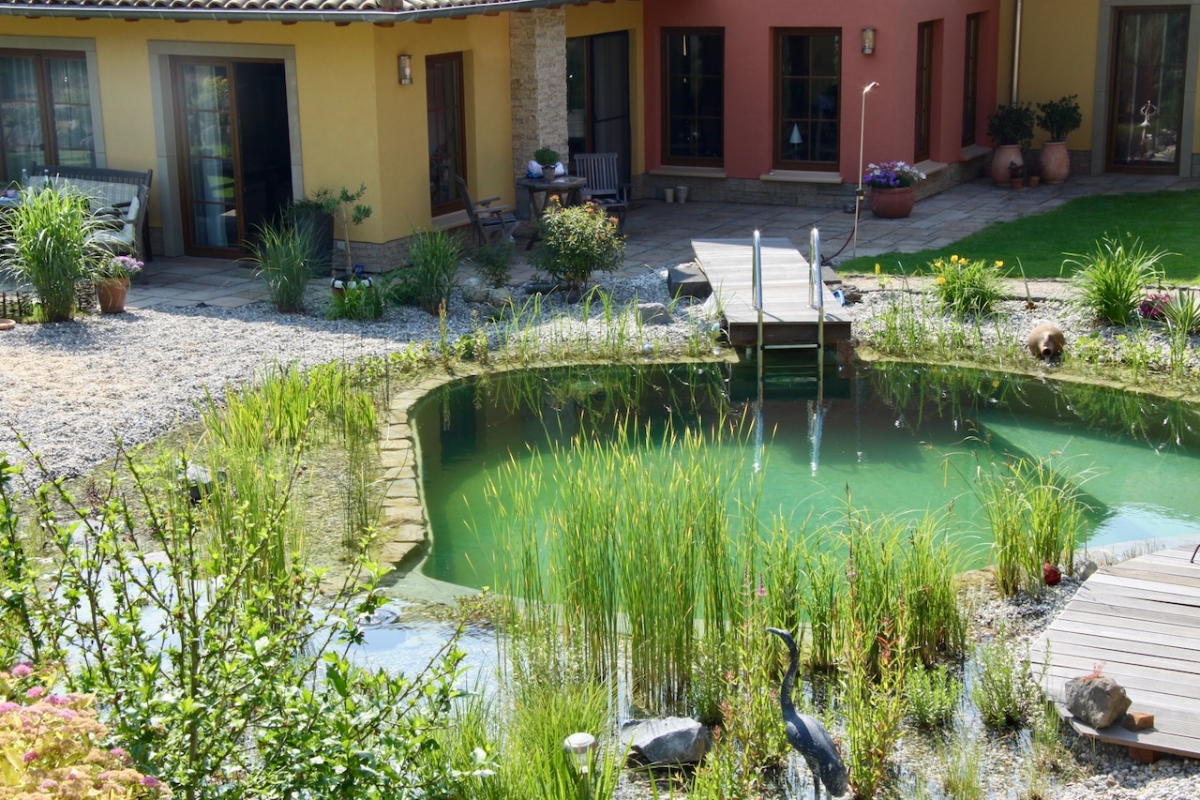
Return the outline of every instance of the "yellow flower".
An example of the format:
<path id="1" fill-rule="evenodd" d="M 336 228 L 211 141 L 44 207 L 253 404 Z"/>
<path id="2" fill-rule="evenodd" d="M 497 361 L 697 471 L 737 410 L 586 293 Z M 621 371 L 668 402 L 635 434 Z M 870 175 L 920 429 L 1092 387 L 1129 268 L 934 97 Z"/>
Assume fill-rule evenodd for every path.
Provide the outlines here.
<path id="1" fill-rule="evenodd" d="M 956 254 L 952 254 L 950 257 L 950 264 L 954 264 L 958 263 L 958 258 L 959 258 Z"/>
<path id="2" fill-rule="evenodd" d="M 946 283 L 946 278 L 943 276 L 938 276 L 936 280 L 937 284 L 941 285 Z"/>
<path id="3" fill-rule="evenodd" d="M 1004 262 L 1001 260 L 996 260 L 995 263 L 995 267 L 997 268 L 1001 268 L 1004 266 Z"/>
<path id="4" fill-rule="evenodd" d="M 1000 384 L 1001 383 L 997 380 L 993 380 L 992 386 L 995 390 L 995 388 L 999 388 Z"/>
<path id="5" fill-rule="evenodd" d="M 880 276 L 881 272 L 881 266 L 878 262 L 875 265 L 875 274 Z"/>

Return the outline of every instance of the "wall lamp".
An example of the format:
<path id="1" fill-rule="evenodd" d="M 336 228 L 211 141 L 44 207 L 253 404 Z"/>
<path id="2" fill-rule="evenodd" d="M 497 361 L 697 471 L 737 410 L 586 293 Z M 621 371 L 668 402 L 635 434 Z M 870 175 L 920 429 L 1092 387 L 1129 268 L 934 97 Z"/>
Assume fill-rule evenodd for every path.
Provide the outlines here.
<path id="1" fill-rule="evenodd" d="M 862 29 L 862 54 L 866 55 L 870 55 L 875 52 L 876 40 L 876 28 L 867 27 Z"/>
<path id="2" fill-rule="evenodd" d="M 398 56 L 398 69 L 399 83 L 402 85 L 413 85 L 412 56 L 410 55 L 402 54 Z"/>

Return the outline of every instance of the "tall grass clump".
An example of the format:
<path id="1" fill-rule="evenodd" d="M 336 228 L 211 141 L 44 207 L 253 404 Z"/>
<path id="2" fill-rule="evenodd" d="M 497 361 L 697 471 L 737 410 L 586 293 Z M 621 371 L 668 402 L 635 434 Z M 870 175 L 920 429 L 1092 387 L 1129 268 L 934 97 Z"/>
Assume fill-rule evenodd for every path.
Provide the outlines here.
<path id="1" fill-rule="evenodd" d="M 1063 265 L 1075 268 L 1071 279 L 1080 294 L 1078 304 L 1095 318 L 1116 325 L 1127 325 L 1137 319 L 1139 307 L 1148 287 L 1161 284 L 1164 276 L 1158 262 L 1172 254 L 1157 248 L 1149 251 L 1136 236 L 1102 236 L 1090 254 L 1069 254 Z"/>
<path id="2" fill-rule="evenodd" d="M 1004 596 L 1011 597 L 1023 589 L 1031 594 L 1040 594 L 1044 586 L 1043 564 L 1064 565 L 1069 572 L 1073 570 L 1074 552 L 1084 533 L 1086 509 L 1079 486 L 1084 475 L 1065 475 L 1048 460 L 1040 457 L 1036 459 L 1022 459 L 978 471 L 974 489 L 993 533 L 993 551 L 998 588 Z"/>
<path id="3" fill-rule="evenodd" d="M 996 303 L 1002 298 L 1001 285 L 1003 261 L 990 262 L 980 259 L 972 261 L 952 254 L 948 259 L 936 259 L 930 266 L 931 271 L 936 277 L 932 288 L 942 308 L 958 317 L 973 315 L 980 316 L 990 314 Z"/>
<path id="4" fill-rule="evenodd" d="M 90 213 L 86 198 L 77 194 L 59 191 L 47 185 L 41 190 L 30 188 L 23 190 L 20 203 L 5 214 L 2 268 L 18 281 L 32 285 L 39 302 L 35 314 L 42 322 L 70 321 L 75 306 L 76 284 L 94 271 L 106 252 L 89 242 L 100 224 Z"/>
<path id="5" fill-rule="evenodd" d="M 283 313 L 298 313 L 304 311 L 304 296 L 309 281 L 314 271 L 314 263 L 318 255 L 317 231 L 313 226 L 289 220 L 283 220 L 266 224 L 258 228 L 256 239 L 251 247 L 253 256 L 258 265 L 258 273 L 267 285 L 271 300 L 277 310 Z"/>
<path id="6" fill-rule="evenodd" d="M 511 263 L 515 248 L 515 243 L 507 239 L 500 241 L 490 241 L 480 246 L 472 253 L 471 258 L 475 263 L 478 270 L 488 284 L 495 288 L 503 287 L 508 284 L 511 276 Z"/>
<path id="7" fill-rule="evenodd" d="M 902 650 L 896 646 L 905 622 L 902 616 L 888 621 L 884 628 L 874 633 L 865 627 L 860 618 L 850 621 L 849 638 L 860 645 L 847 648 L 842 677 L 842 706 L 849 751 L 846 761 L 850 782 L 859 798 L 873 798 L 888 781 L 890 760 L 901 734 L 901 726 L 904 710 L 903 679 L 907 668 Z M 873 657 L 862 643 L 873 636 L 879 646 Z"/>
<path id="8" fill-rule="evenodd" d="M 940 750 L 939 757 L 943 769 L 942 787 L 948 800 L 984 800 L 986 792 L 982 771 L 982 745 L 967 729 L 957 729 L 952 737 Z"/>
<path id="9" fill-rule="evenodd" d="M 444 230 L 436 229 L 414 233 L 409 241 L 409 257 L 412 263 L 412 268 L 395 273 L 393 281 L 386 291 L 388 300 L 403 305 L 416 305 L 428 313 L 436 315 L 444 304 L 448 304 L 455 285 L 455 278 L 462 253 L 462 244 L 456 235 Z"/>

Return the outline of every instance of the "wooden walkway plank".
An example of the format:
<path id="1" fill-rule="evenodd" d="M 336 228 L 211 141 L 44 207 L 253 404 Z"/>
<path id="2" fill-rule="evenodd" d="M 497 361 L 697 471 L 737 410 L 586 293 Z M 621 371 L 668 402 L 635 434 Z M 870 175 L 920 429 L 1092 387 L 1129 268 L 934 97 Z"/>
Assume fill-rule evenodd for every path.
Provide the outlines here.
<path id="1" fill-rule="evenodd" d="M 1059 704 L 1059 711 L 1080 733 L 1107 742 L 1193 757 L 1200 756 L 1200 564 L 1190 564 L 1191 548 L 1178 548 L 1104 567 L 1092 575 L 1032 646 L 1029 657 L 1031 668 L 1048 697 L 1061 704 L 1065 697 L 1065 682 L 1091 672 L 1095 664 L 1124 687 L 1136 710 L 1155 714 L 1155 729 L 1130 732 L 1117 725 L 1097 732 L 1074 718 Z"/>
<path id="2" fill-rule="evenodd" d="M 760 240 L 762 257 L 764 339 L 767 344 L 811 343 L 817 340 L 818 311 L 809 305 L 810 270 L 808 262 L 787 238 L 764 238 Z M 692 245 L 700 268 L 707 278 L 719 303 L 731 344 L 738 345 L 757 343 L 757 312 L 754 307 L 752 238 L 741 239 L 694 239 Z M 820 285 L 825 309 L 825 341 L 831 344 L 850 337 L 851 320 L 824 283 Z"/>

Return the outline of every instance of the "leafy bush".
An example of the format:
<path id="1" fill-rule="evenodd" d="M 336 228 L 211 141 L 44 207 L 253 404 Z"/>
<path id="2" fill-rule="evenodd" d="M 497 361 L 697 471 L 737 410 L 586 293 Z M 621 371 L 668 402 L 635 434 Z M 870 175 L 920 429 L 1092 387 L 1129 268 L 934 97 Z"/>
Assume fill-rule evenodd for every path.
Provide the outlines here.
<path id="1" fill-rule="evenodd" d="M 1114 325 L 1127 325 L 1134 319 L 1148 286 L 1160 284 L 1164 278 L 1157 262 L 1170 254 L 1160 249 L 1147 250 L 1137 237 L 1106 236 L 1099 240 L 1091 254 L 1069 254 L 1063 265 L 1071 264 L 1077 269 L 1071 278 L 1080 295 L 1077 303 L 1096 318 Z"/>
<path id="2" fill-rule="evenodd" d="M 67 321 L 72 317 L 77 282 L 94 272 L 97 265 L 107 254 L 100 248 L 90 244 L 90 238 L 100 225 L 90 213 L 86 198 L 47 186 L 39 191 L 31 188 L 23 191 L 20 205 L 8 212 L 4 221 L 7 229 L 2 267 L 17 280 L 31 284 L 40 301 L 40 319 L 46 322 Z"/>
<path id="3" fill-rule="evenodd" d="M 511 240 L 488 242 L 476 249 L 472 256 L 481 274 L 492 287 L 498 288 L 506 286 L 511 276 L 510 266 L 515 247 Z"/>
<path id="4" fill-rule="evenodd" d="M 1031 677 L 1028 660 L 1018 658 L 1014 651 L 1012 638 L 1004 631 L 999 631 L 995 637 L 977 647 L 975 663 L 979 672 L 971 686 L 970 696 L 987 727 L 1000 728 L 1018 724 L 1024 719 L 1032 697 L 1038 690 Z"/>
<path id="5" fill-rule="evenodd" d="M 1033 135 L 1034 121 L 1034 112 L 1028 104 L 999 105 L 997 110 L 988 116 L 988 134 L 995 145 L 1020 145 L 1024 148 L 1028 147 Z"/>
<path id="6" fill-rule="evenodd" d="M 258 274 L 266 283 L 273 303 L 278 311 L 286 313 L 302 312 L 304 308 L 304 295 L 313 270 L 313 262 L 317 256 L 317 230 L 310 225 L 287 222 L 277 222 L 264 225 L 259 228 L 257 238 L 252 247 L 252 253 L 259 266 Z"/>
<path id="7" fill-rule="evenodd" d="M 1049 133 L 1051 142 L 1063 142 L 1069 134 L 1082 126 L 1082 117 L 1077 95 L 1065 96 L 1058 100 L 1037 104 L 1038 113 L 1037 118 L 1037 126 Z"/>
<path id="8" fill-rule="evenodd" d="M 930 268 L 936 276 L 933 288 L 943 308 L 959 317 L 971 314 L 988 315 L 1002 296 L 1000 281 L 1002 277 L 1003 261 L 996 261 L 990 264 L 983 260 L 968 261 L 965 257 L 951 255 L 948 260 L 938 259 L 931 264 Z"/>
<path id="9" fill-rule="evenodd" d="M 455 276 L 462 253 L 462 245 L 458 238 L 443 229 L 414 233 L 408 246 L 413 268 L 392 273 L 386 292 L 389 301 L 401 305 L 416 305 L 431 314 L 438 314 L 441 307 L 448 303 L 455 285 Z"/>
<path id="10" fill-rule="evenodd" d="M 908 712 L 920 726 L 930 728 L 945 724 L 951 721 L 962 696 L 963 688 L 962 682 L 951 675 L 945 665 L 940 665 L 931 671 L 918 664 L 910 671 L 905 683 L 904 693 Z"/>
<path id="11" fill-rule="evenodd" d="M 0 766 L 0 798 L 36 798 L 47 800 L 58 798 L 102 797 L 111 800 L 138 798 L 171 797 L 171 790 L 156 778 L 133 769 L 129 755 L 119 748 L 105 749 L 100 746 L 108 736 L 108 728 L 99 722 L 90 695 L 51 693 L 48 688 L 56 682 L 54 673 L 34 669 L 30 664 L 20 663 L 0 673 Z"/>
<path id="12" fill-rule="evenodd" d="M 593 203 L 564 207 L 552 198 L 539 222 L 543 246 L 536 258 L 539 267 L 557 281 L 564 283 L 567 289 L 577 289 L 585 286 L 594 271 L 613 271 L 623 263 L 625 243 L 616 218 L 608 216 L 602 208 Z"/>

